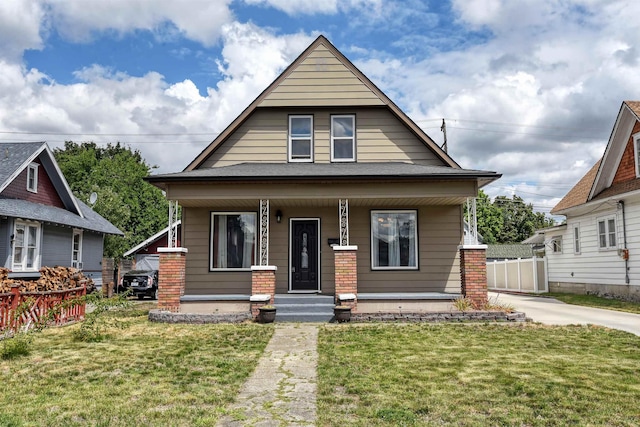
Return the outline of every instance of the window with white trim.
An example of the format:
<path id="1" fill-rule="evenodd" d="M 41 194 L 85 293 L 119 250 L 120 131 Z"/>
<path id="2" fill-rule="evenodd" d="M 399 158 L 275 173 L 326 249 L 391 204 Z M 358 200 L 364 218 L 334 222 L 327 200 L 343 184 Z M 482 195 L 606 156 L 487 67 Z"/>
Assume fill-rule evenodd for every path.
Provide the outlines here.
<path id="1" fill-rule="evenodd" d="M 574 251 L 574 254 L 580 254 L 581 252 L 580 237 L 580 232 L 579 225 L 574 225 L 573 230 Z"/>
<path id="2" fill-rule="evenodd" d="M 256 213 L 248 212 L 227 212 L 223 213 L 211 212 L 210 260 L 210 270 L 249 270 L 251 266 L 255 264 L 256 252 Z"/>
<path id="3" fill-rule="evenodd" d="M 35 163 L 31 163 L 27 168 L 27 190 L 31 192 L 37 193 L 38 181 L 38 167 L 39 165 Z"/>
<path id="4" fill-rule="evenodd" d="M 635 162 L 635 167 L 636 177 L 640 177 L 640 133 L 637 133 L 633 135 L 634 146 Z"/>
<path id="5" fill-rule="evenodd" d="M 313 143 L 313 115 L 293 115 L 289 117 L 288 145 L 289 161 L 292 162 L 313 162 L 313 154 L 314 150 Z"/>
<path id="6" fill-rule="evenodd" d="M 16 220 L 14 226 L 13 235 L 11 240 L 12 244 L 12 271 L 37 271 L 39 268 L 40 240 L 40 224 L 36 222 L 29 222 Z"/>
<path id="7" fill-rule="evenodd" d="M 617 247 L 616 226 L 616 221 L 615 216 L 610 216 L 605 218 L 598 218 L 597 222 L 598 240 L 598 245 L 600 249 L 614 249 Z"/>
<path id="8" fill-rule="evenodd" d="M 356 148 L 355 125 L 355 115 L 331 115 L 331 161 L 336 162 L 352 162 L 356 160 Z"/>
<path id="9" fill-rule="evenodd" d="M 556 236 L 552 238 L 550 243 L 552 251 L 554 254 L 558 254 L 562 253 L 562 236 Z"/>
<path id="10" fill-rule="evenodd" d="M 73 230 L 72 245 L 72 253 L 71 266 L 74 268 L 83 269 L 82 260 L 82 241 L 83 237 L 82 230 Z"/>
<path id="11" fill-rule="evenodd" d="M 395 210 L 391 211 L 371 211 L 371 265 L 374 270 L 418 269 L 418 247 L 417 224 L 417 210 Z"/>

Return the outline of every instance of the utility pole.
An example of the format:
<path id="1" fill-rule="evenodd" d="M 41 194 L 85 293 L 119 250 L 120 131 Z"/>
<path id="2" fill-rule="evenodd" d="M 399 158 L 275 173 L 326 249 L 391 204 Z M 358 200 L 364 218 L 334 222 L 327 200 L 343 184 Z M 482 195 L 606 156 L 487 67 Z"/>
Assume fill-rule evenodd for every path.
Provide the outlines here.
<path id="1" fill-rule="evenodd" d="M 447 140 L 446 125 L 444 117 L 442 120 L 441 131 L 443 132 L 444 136 L 444 142 L 442 146 L 441 147 L 445 152 L 446 154 L 448 151 L 447 144 Z"/>

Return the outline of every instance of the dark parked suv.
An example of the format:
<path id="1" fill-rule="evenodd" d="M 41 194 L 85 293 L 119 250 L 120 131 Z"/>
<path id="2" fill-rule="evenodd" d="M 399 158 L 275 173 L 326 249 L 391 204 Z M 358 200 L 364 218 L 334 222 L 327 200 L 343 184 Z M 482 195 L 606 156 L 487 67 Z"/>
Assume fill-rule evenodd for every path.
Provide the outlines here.
<path id="1" fill-rule="evenodd" d="M 158 287 L 158 270 L 132 270 L 124 274 L 122 281 L 122 290 L 126 291 L 128 290 L 139 299 L 142 299 L 146 296 L 151 297 L 153 299 L 157 299 Z"/>

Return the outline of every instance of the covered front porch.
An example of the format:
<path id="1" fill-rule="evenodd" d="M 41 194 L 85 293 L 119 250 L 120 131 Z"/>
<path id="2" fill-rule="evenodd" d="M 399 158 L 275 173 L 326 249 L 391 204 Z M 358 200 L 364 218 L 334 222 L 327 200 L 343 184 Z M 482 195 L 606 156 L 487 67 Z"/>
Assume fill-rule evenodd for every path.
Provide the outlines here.
<path id="1" fill-rule="evenodd" d="M 464 296 L 480 301 L 486 298 L 484 246 L 463 246 L 463 204 L 468 198 L 462 195 L 441 195 L 437 197 L 293 198 L 210 200 L 181 199 L 185 248 L 178 248 L 171 244 L 160 252 L 159 308 L 184 313 L 251 313 L 254 317 L 261 305 L 276 304 L 280 320 L 289 318 L 290 311 L 297 311 L 302 317 L 326 319 L 335 304 L 348 305 L 357 313 L 418 313 L 450 311 L 455 300 Z M 403 237 L 405 243 L 393 245 L 383 227 L 390 218 L 406 220 L 405 230 L 416 238 Z M 236 244 L 235 256 L 242 253 L 241 260 L 224 259 L 218 250 L 228 244 L 220 239 L 221 234 L 255 244 L 254 248 Z M 242 233 L 230 234 L 231 224 L 238 218 L 245 222 Z M 226 228 L 223 234 L 221 223 L 226 221 Z"/>

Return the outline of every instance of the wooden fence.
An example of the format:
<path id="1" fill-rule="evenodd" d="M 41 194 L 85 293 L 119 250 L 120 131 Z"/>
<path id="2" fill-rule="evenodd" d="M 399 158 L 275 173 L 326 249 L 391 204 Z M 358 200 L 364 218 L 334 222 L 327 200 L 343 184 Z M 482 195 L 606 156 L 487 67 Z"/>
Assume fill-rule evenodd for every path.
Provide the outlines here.
<path id="1" fill-rule="evenodd" d="M 487 262 L 487 284 L 488 290 L 536 293 L 543 293 L 548 292 L 548 283 L 546 259 L 544 258 L 533 257 L 533 258 Z"/>
<path id="2" fill-rule="evenodd" d="M 66 290 L 42 292 L 20 292 L 19 287 L 13 286 L 10 293 L 0 293 L 0 330 L 10 329 L 15 330 L 23 326 L 29 327 L 44 322 L 52 323 L 58 325 L 84 318 L 86 305 L 84 300 L 78 300 L 86 294 L 86 286 Z"/>

